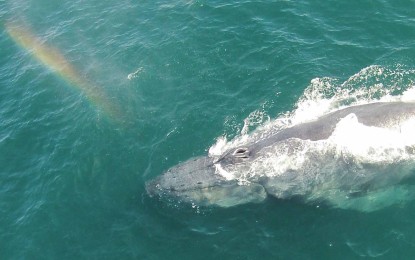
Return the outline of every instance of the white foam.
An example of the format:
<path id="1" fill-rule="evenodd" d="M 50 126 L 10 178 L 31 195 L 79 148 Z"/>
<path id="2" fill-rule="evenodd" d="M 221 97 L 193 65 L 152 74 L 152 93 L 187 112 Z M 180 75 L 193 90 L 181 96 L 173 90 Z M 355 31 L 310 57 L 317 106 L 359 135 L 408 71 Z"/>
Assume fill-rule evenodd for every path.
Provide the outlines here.
<path id="1" fill-rule="evenodd" d="M 139 75 L 143 70 L 143 68 L 141 67 L 137 69 L 136 68 L 136 72 L 135 70 L 134 72 L 127 75 L 127 79 L 130 80 L 131 80 L 138 77 Z"/>
<path id="2" fill-rule="evenodd" d="M 227 138 L 224 136 L 220 136 L 222 137 L 217 138 L 217 142 L 209 148 L 209 152 L 208 152 L 210 156 L 219 156 L 225 151 L 227 142 Z"/>
<path id="3" fill-rule="evenodd" d="M 414 102 L 415 100 L 415 86 L 412 86 L 412 87 L 404 91 L 404 93 L 400 96 L 400 100 L 406 102 Z"/>

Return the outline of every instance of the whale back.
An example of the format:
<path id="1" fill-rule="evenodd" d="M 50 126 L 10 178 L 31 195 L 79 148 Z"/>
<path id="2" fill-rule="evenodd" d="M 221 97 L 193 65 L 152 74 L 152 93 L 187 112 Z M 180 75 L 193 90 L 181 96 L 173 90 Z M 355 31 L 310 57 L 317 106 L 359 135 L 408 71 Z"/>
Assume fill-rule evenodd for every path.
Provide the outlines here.
<path id="1" fill-rule="evenodd" d="M 250 150 L 254 153 L 276 142 L 291 138 L 296 138 L 304 140 L 309 140 L 313 141 L 324 140 L 330 137 L 340 120 L 351 114 L 355 114 L 359 123 L 361 123 L 367 126 L 390 128 L 392 128 L 400 125 L 399 124 L 412 117 L 415 117 L 415 103 L 393 102 L 380 102 L 354 106 L 335 111 L 329 114 L 323 116 L 313 121 L 304 123 L 282 130 L 274 135 L 261 140 L 255 143 Z"/>

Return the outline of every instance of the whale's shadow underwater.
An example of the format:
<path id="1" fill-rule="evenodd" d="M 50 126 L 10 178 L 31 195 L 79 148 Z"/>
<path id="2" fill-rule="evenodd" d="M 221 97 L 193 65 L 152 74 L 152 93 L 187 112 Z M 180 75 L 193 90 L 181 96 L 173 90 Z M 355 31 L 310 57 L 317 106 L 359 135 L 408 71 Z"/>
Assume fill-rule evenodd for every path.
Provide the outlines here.
<path id="1" fill-rule="evenodd" d="M 415 194 L 415 189 L 404 182 L 414 174 L 415 164 L 415 102 L 378 102 L 347 107 L 322 116 L 313 121 L 294 125 L 260 139 L 230 148 L 218 156 L 200 156 L 181 163 L 169 169 L 161 175 L 146 183 L 146 191 L 152 197 L 190 203 L 199 206 L 213 206 L 228 207 L 251 202 L 261 202 L 268 196 L 284 199 L 299 197 L 304 201 L 310 203 L 325 203 L 334 207 L 370 211 L 376 210 L 387 206 L 412 199 Z"/>

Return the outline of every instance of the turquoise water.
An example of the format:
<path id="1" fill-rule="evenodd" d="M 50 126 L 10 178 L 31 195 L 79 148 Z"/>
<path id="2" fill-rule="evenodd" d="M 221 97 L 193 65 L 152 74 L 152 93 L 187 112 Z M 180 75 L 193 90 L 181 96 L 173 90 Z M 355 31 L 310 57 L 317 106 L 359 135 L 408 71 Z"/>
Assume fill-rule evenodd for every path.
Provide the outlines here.
<path id="1" fill-rule="evenodd" d="M 379 87 L 399 92 L 414 85 L 415 1 L 266 1 L 118 1 L 76 0 L 63 3 L 41 0 L 0 0 L 0 231 L 0 254 L 2 259 L 254 259 L 346 259 L 372 257 L 391 259 L 410 259 L 415 253 L 415 203 L 399 204 L 369 213 L 304 204 L 298 201 L 268 199 L 265 203 L 245 205 L 227 209 L 194 209 L 190 207 L 172 207 L 146 197 L 144 183 L 170 167 L 193 156 L 204 154 L 219 136 L 238 137 L 246 118 L 256 110 L 272 118 L 294 109 L 315 78 L 324 79 L 329 96 L 339 87 L 365 90 L 367 94 Z M 380 77 L 376 72 L 378 67 L 385 71 Z"/>

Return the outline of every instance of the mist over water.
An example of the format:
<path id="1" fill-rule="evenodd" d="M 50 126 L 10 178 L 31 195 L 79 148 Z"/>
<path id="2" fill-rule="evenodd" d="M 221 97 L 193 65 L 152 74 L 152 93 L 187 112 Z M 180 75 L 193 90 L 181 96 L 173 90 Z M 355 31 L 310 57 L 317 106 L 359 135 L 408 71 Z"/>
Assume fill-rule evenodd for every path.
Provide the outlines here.
<path id="1" fill-rule="evenodd" d="M 402 200 L 372 212 L 333 208 L 322 203 L 305 203 L 301 201 L 268 199 L 264 203 L 243 205 L 227 209 L 200 209 L 191 205 L 166 205 L 145 195 L 144 183 L 174 165 L 191 157 L 209 153 L 214 154 L 247 141 L 254 140 L 295 124 L 312 120 L 326 113 L 351 105 L 381 101 L 414 100 L 414 3 L 410 1 L 359 1 L 314 3 L 307 1 L 234 1 L 228 3 L 201 1 L 73 1 L 63 3 L 46 1 L 0 1 L 0 229 L 0 253 L 2 259 L 75 259 L 192 259 L 230 258 L 255 259 L 394 258 L 408 259 L 415 253 L 415 203 L 405 199 L 413 193 L 413 178 L 409 178 L 389 193 L 378 194 L 376 202 L 382 204 L 393 196 Z M 362 138 L 375 148 L 372 159 L 381 160 L 382 145 L 398 147 L 400 143 L 413 141 L 412 126 L 409 122 L 407 131 L 394 139 L 397 143 L 388 143 L 389 132 L 379 139 Z M 373 133 L 347 118 L 334 141 L 343 142 L 342 133 L 350 131 Z M 341 143 L 361 154 L 359 143 Z"/>

